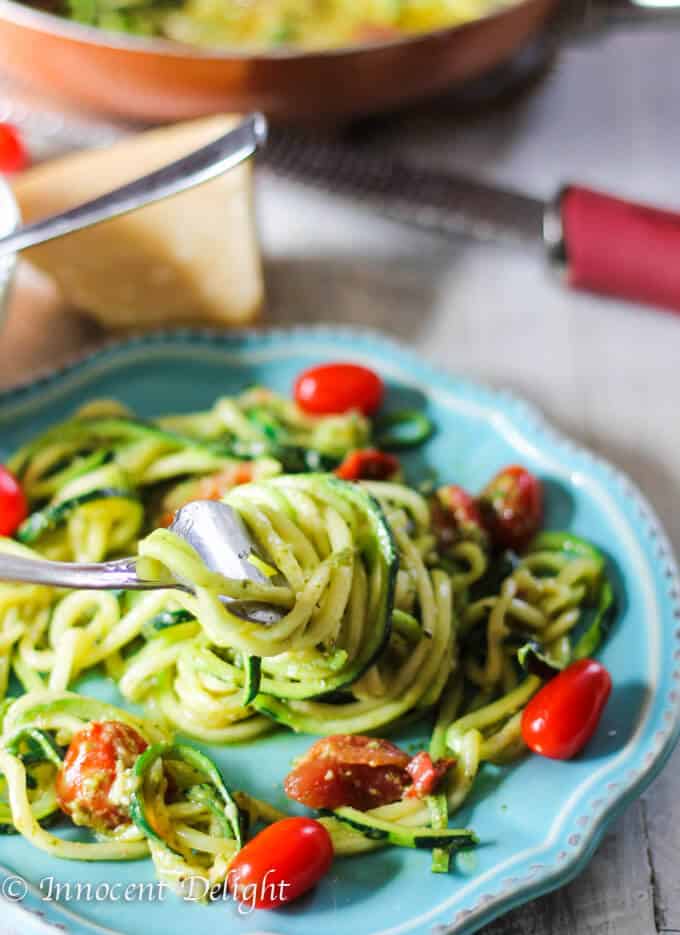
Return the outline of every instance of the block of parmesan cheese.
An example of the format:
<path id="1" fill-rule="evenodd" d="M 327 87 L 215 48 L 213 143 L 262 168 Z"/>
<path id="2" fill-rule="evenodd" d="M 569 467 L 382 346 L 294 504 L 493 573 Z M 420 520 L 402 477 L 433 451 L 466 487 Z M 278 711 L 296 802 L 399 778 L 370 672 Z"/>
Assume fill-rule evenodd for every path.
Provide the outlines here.
<path id="1" fill-rule="evenodd" d="M 55 279 L 67 303 L 90 314 L 109 328 L 136 328 L 179 323 L 246 324 L 256 317 L 263 300 L 262 272 L 253 212 L 252 169 L 248 163 L 194 189 L 87 230 L 81 231 L 29 250 L 24 254 L 32 263 Z M 223 115 L 156 129 L 126 138 L 105 149 L 79 152 L 31 169 L 17 178 L 14 187 L 25 223 L 66 209 L 101 194 L 180 157 L 226 132 L 239 118 Z"/>

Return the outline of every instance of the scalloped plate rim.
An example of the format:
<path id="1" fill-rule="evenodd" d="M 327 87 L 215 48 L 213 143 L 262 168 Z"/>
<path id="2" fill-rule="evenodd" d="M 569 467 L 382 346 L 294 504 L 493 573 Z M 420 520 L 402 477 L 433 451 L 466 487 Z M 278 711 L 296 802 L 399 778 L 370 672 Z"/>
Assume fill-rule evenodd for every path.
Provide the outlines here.
<path id="1" fill-rule="evenodd" d="M 465 386 L 476 396 L 482 395 L 487 408 L 495 402 L 513 406 L 510 421 L 539 434 L 542 439 L 590 462 L 592 467 L 605 472 L 633 502 L 664 557 L 667 586 L 666 597 L 676 617 L 680 617 L 680 574 L 670 541 L 657 515 L 644 495 L 624 472 L 555 428 L 536 406 L 511 392 L 494 388 L 470 378 L 458 376 L 419 356 L 393 337 L 367 327 L 336 325 L 304 325 L 285 328 L 243 329 L 227 332 L 206 328 L 180 328 L 107 340 L 94 350 L 75 355 L 58 367 L 43 371 L 33 378 L 0 391 L 0 417 L 3 406 L 36 397 L 48 389 L 91 365 L 108 360 L 113 368 L 119 353 L 144 345 L 200 344 L 228 350 L 307 338 L 349 341 L 372 342 L 377 352 L 392 351 L 405 363 L 411 362 L 452 395 Z M 680 700 L 665 705 L 654 736 L 662 739 L 657 747 L 644 750 L 645 766 L 631 771 L 627 777 L 613 784 L 592 804 L 588 817 L 587 827 L 578 826 L 560 831 L 560 838 L 577 838 L 570 850 L 561 852 L 564 859 L 551 865 L 535 865 L 528 873 L 516 878 L 495 880 L 489 892 L 479 896 L 471 908 L 459 910 L 453 921 L 443 923 L 431 919 L 435 935 L 472 935 L 485 925 L 514 908 L 564 885 L 578 875 L 589 861 L 612 820 L 637 798 L 664 767 L 680 737 Z M 47 931 L 64 932 L 70 935 L 126 935 L 121 932 L 84 919 L 62 905 L 46 903 L 33 894 L 34 888 L 29 885 L 29 894 L 20 906 L 23 911 L 40 919 Z M 0 864 L 0 886 L 13 872 Z M 45 909 L 36 906 L 53 908 L 56 914 L 50 919 Z M 673 634 L 676 646 L 680 646 L 680 629 Z M 0 904 L 7 899 L 5 893 L 0 892 Z"/>

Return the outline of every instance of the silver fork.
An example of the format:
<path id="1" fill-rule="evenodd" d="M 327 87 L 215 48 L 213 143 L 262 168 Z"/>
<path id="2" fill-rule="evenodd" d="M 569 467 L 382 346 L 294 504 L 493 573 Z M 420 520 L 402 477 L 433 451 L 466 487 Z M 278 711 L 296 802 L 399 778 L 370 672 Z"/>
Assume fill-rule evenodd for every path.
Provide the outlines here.
<path id="1" fill-rule="evenodd" d="M 256 549 L 238 513 L 224 503 L 208 500 L 196 500 L 178 510 L 169 529 L 193 547 L 210 570 L 235 580 L 250 580 L 259 584 L 273 583 L 249 559 Z M 171 588 L 193 593 L 191 583 L 170 578 L 159 580 L 140 578 L 137 572 L 137 558 L 130 557 L 99 563 L 70 563 L 36 559 L 0 552 L 0 581 L 22 582 L 66 588 L 93 590 L 154 590 Z M 244 601 L 223 597 L 231 612 L 247 620 L 267 625 L 278 621 L 283 614 L 280 608 L 254 601 Z"/>

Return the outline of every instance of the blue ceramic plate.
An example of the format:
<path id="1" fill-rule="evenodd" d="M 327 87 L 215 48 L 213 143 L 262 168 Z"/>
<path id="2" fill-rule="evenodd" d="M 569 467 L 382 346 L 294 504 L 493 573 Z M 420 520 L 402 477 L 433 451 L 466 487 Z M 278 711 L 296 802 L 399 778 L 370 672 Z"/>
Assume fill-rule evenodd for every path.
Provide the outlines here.
<path id="1" fill-rule="evenodd" d="M 377 368 L 389 384 L 389 404 L 423 406 L 439 429 L 426 448 L 406 458 L 407 473 L 415 480 L 429 468 L 474 490 L 505 463 L 521 461 L 544 479 L 547 489 L 547 527 L 569 529 L 590 539 L 607 551 L 615 576 L 621 610 L 601 656 L 614 678 L 614 691 L 598 731 L 586 754 L 566 764 L 531 756 L 509 770 L 486 768 L 459 819 L 475 828 L 482 842 L 472 858 L 446 876 L 431 874 L 429 853 L 394 849 L 336 863 L 330 876 L 308 897 L 282 912 L 240 914 L 231 902 L 209 907 L 183 902 L 173 895 L 154 901 L 125 902 L 112 884 L 154 880 L 150 861 L 104 865 L 55 861 L 16 836 L 0 837 L 0 863 L 30 884 L 22 906 L 75 935 L 111 932 L 133 935 L 183 935 L 187 932 L 229 931 L 313 935 L 323 932 L 382 935 L 412 932 L 470 933 L 512 907 L 567 882 L 586 865 L 611 818 L 645 788 L 667 759 L 679 733 L 680 617 L 678 574 L 666 537 L 645 500 L 621 473 L 556 434 L 533 409 L 512 397 L 443 374 L 386 339 L 362 332 L 322 329 L 228 336 L 185 332 L 140 339 L 115 345 L 32 385 L 0 395 L 0 460 L 24 441 L 92 397 L 119 397 L 143 417 L 209 406 L 215 397 L 258 381 L 287 394 L 300 369 L 330 359 L 351 359 Z M 211 750 L 231 784 L 286 807 L 280 784 L 293 758 L 307 747 L 310 739 L 282 732 L 248 745 Z M 72 888 L 69 899 L 49 901 L 55 882 L 105 884 L 98 892 Z M 115 700 L 115 689 L 92 677 L 79 690 Z M 397 738 L 406 742 L 426 737 L 425 725 Z"/>

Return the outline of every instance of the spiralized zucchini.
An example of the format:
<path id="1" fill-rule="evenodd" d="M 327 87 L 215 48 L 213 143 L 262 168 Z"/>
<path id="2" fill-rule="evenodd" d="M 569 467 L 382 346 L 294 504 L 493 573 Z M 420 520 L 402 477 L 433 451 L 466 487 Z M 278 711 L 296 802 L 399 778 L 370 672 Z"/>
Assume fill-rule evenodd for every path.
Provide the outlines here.
<path id="1" fill-rule="evenodd" d="M 229 786 L 209 758 L 174 740 L 175 733 L 213 744 L 244 742 L 281 726 L 313 735 L 386 732 L 416 718 L 432 720 L 431 758 L 453 757 L 456 761 L 436 795 L 406 799 L 361 813 L 345 808 L 323 817 L 338 854 L 351 855 L 392 843 L 433 848 L 433 870 L 446 871 L 452 850 L 474 843 L 472 832 L 448 828 L 449 817 L 462 805 L 483 763 L 508 763 L 522 754 L 521 711 L 546 678 L 573 660 L 593 653 L 605 635 L 615 602 L 602 554 L 588 543 L 568 533 L 542 532 L 522 555 L 490 553 L 487 540 L 461 537 L 445 546 L 437 538 L 428 498 L 401 482 L 346 482 L 327 472 L 350 451 L 371 443 L 372 426 L 361 414 L 311 418 L 267 389 L 256 388 L 199 413 L 140 423 L 115 402 L 95 403 L 25 447 L 10 461 L 35 509 L 12 540 L 0 538 L 0 551 L 66 560 L 98 560 L 137 552 L 142 573 L 192 583 L 194 594 L 175 589 L 137 593 L 62 591 L 39 586 L 0 583 L 0 697 L 5 697 L 14 678 L 27 694 L 4 703 L 0 753 L 5 803 L 0 802 L 0 827 L 16 829 L 49 853 L 73 859 L 128 859 L 150 853 L 160 876 L 182 890 L 197 879 L 219 886 L 248 826 L 282 817 L 273 807 Z M 104 717 L 132 724 L 152 746 L 137 760 L 130 824 L 91 843 L 64 841 L 42 826 L 58 811 L 54 782 L 66 744 L 84 724 Z M 208 570 L 190 546 L 161 524 L 189 499 L 222 497 L 243 519 L 255 546 L 254 560 L 271 576 L 266 584 L 226 580 Z M 122 697 L 147 709 L 143 720 L 73 693 L 80 676 L 98 666 L 115 681 Z M 266 627 L 231 614 L 221 595 L 276 604 L 282 617 Z"/>

